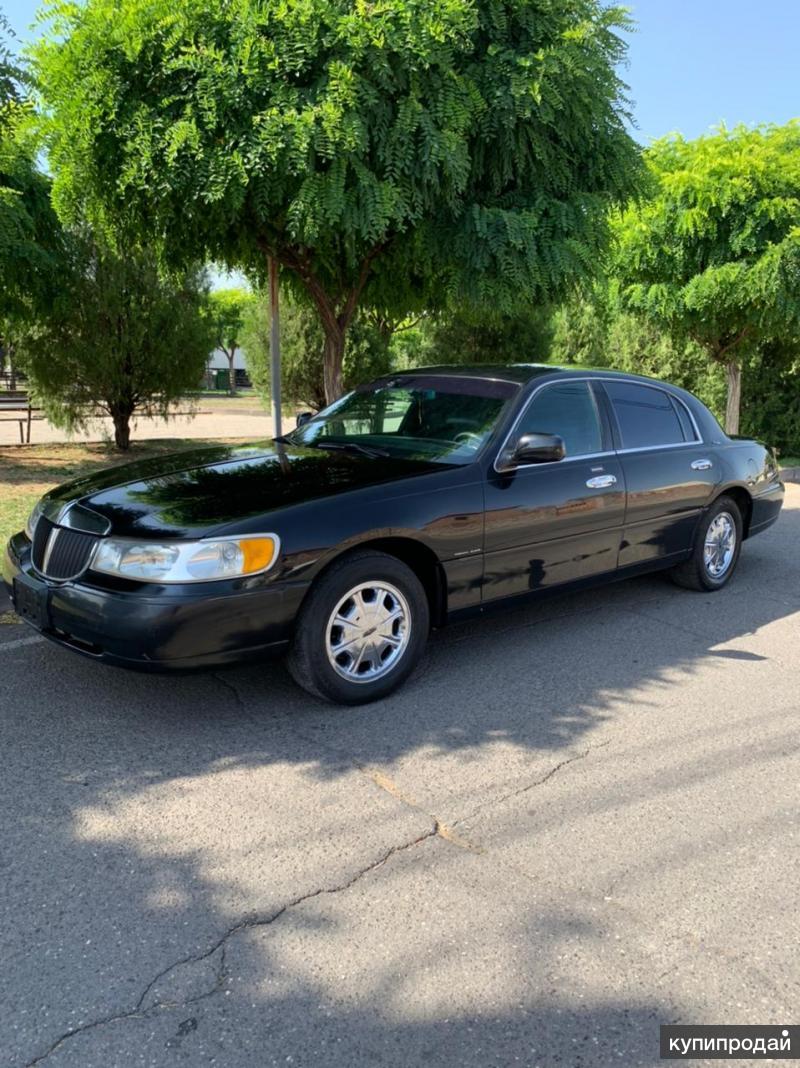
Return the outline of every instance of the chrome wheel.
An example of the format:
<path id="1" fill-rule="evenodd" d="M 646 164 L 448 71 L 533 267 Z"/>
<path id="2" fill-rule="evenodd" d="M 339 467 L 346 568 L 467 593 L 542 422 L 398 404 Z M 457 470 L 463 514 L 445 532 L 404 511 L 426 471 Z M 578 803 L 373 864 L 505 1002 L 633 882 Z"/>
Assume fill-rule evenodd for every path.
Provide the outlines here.
<path id="1" fill-rule="evenodd" d="M 386 675 L 400 660 L 408 644 L 411 631 L 411 616 L 406 598 L 397 588 L 385 582 L 365 582 L 351 589 L 341 600 L 330 616 L 326 630 L 326 651 L 330 664 L 341 677 L 351 682 L 371 682 Z"/>
<path id="2" fill-rule="evenodd" d="M 716 580 L 725 575 L 732 563 L 736 547 L 736 525 L 732 516 L 727 512 L 720 512 L 712 521 L 706 532 L 704 547 L 704 564 L 706 571 L 711 578 Z"/>

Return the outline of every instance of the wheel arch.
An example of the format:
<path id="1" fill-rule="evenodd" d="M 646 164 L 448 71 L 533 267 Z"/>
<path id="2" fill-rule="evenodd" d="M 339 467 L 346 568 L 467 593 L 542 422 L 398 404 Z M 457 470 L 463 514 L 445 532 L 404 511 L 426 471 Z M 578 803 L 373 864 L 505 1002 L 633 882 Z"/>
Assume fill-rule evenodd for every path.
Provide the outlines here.
<path id="1" fill-rule="evenodd" d="M 753 499 L 747 489 L 742 486 L 731 486 L 720 491 L 711 502 L 711 507 L 722 497 L 727 496 L 734 500 L 739 508 L 742 516 L 743 532 L 743 540 L 747 539 L 749 535 L 753 509 Z"/>
<path id="2" fill-rule="evenodd" d="M 369 538 L 343 547 L 326 561 L 324 566 L 314 577 L 314 583 L 328 571 L 331 566 L 354 552 L 373 549 L 394 557 L 408 566 L 420 580 L 425 590 L 429 605 L 431 622 L 432 627 L 440 627 L 445 623 L 447 612 L 447 587 L 444 569 L 436 553 L 428 546 L 415 538 L 404 535 L 388 535 Z"/>

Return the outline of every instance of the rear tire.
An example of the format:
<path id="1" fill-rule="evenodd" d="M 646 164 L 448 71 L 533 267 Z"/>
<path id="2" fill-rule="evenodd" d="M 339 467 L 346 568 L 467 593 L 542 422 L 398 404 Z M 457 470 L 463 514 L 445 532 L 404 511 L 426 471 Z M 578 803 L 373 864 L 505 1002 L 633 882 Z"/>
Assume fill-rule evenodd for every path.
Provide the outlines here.
<path id="1" fill-rule="evenodd" d="M 703 592 L 713 592 L 725 586 L 733 575 L 738 562 L 743 537 L 743 524 L 740 510 L 736 502 L 730 497 L 722 496 L 715 501 L 702 518 L 697 530 L 691 556 L 687 561 L 670 570 L 669 575 L 676 584 L 682 587 Z"/>
<path id="2" fill-rule="evenodd" d="M 287 667 L 297 684 L 311 694 L 339 704 L 358 705 L 386 697 L 406 680 L 418 662 L 425 647 L 430 627 L 429 605 L 424 587 L 412 570 L 394 556 L 374 550 L 352 552 L 334 563 L 312 587 L 299 614 L 292 646 L 287 659 Z"/>

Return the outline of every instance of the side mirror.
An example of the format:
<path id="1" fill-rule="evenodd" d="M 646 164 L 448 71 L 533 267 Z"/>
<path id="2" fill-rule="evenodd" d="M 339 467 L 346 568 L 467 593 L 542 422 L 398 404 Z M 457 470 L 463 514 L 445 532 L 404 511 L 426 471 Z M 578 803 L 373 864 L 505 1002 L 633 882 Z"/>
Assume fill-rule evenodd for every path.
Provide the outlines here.
<path id="1" fill-rule="evenodd" d="M 557 435 L 541 433 L 529 433 L 521 436 L 516 442 L 510 460 L 511 466 L 559 461 L 563 459 L 565 455 L 564 439 Z"/>
<path id="2" fill-rule="evenodd" d="M 311 420 L 313 416 L 311 412 L 305 411 L 297 414 L 296 421 L 296 427 L 300 427 L 307 423 Z"/>

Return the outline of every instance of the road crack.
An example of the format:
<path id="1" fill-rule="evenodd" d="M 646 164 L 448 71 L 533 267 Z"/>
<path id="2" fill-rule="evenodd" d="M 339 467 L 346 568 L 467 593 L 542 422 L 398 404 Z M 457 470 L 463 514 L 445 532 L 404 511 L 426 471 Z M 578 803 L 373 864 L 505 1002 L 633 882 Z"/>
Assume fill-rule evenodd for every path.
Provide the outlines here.
<path id="1" fill-rule="evenodd" d="M 380 868 L 394 856 L 440 834 L 439 824 L 433 820 L 430 829 L 412 839 L 389 848 L 376 860 L 356 872 L 346 880 L 333 886 L 318 888 L 289 901 L 268 915 L 244 919 L 233 925 L 203 953 L 191 955 L 174 962 L 159 972 L 147 985 L 131 1010 L 113 1013 L 70 1029 L 55 1039 L 44 1052 L 27 1062 L 26 1068 L 41 1064 L 73 1038 L 104 1026 L 129 1019 L 142 1019 L 163 1010 L 190 1005 L 213 996 L 221 991 L 227 977 L 225 958 L 226 947 L 230 939 L 247 930 L 268 927 L 295 908 L 318 897 L 339 894 L 351 888 L 363 878 Z M 157 1000 L 148 1006 L 147 1001 L 151 992 L 177 969 L 201 964 L 220 951 L 220 961 L 213 981 L 209 988 L 190 997 L 177 1000 Z"/>
<path id="2" fill-rule="evenodd" d="M 454 832 L 453 825 L 446 824 L 413 797 L 402 789 L 389 775 L 377 768 L 360 762 L 344 750 L 338 748 L 323 740 L 306 735 L 291 722 L 288 717 L 284 717 L 284 721 L 292 733 L 306 743 L 322 747 L 365 777 L 376 786 L 407 806 L 431 820 L 435 829 L 434 834 L 455 846 L 480 855 L 486 851 L 482 847 L 463 838 Z"/>
<path id="3" fill-rule="evenodd" d="M 610 744 L 610 740 L 592 745 L 554 765 L 545 775 L 517 789 L 490 799 L 477 806 L 470 812 L 454 821 L 452 826 L 455 827 L 504 802 L 523 795 L 550 781 L 558 772 L 574 763 L 584 760 L 592 752 Z"/>

